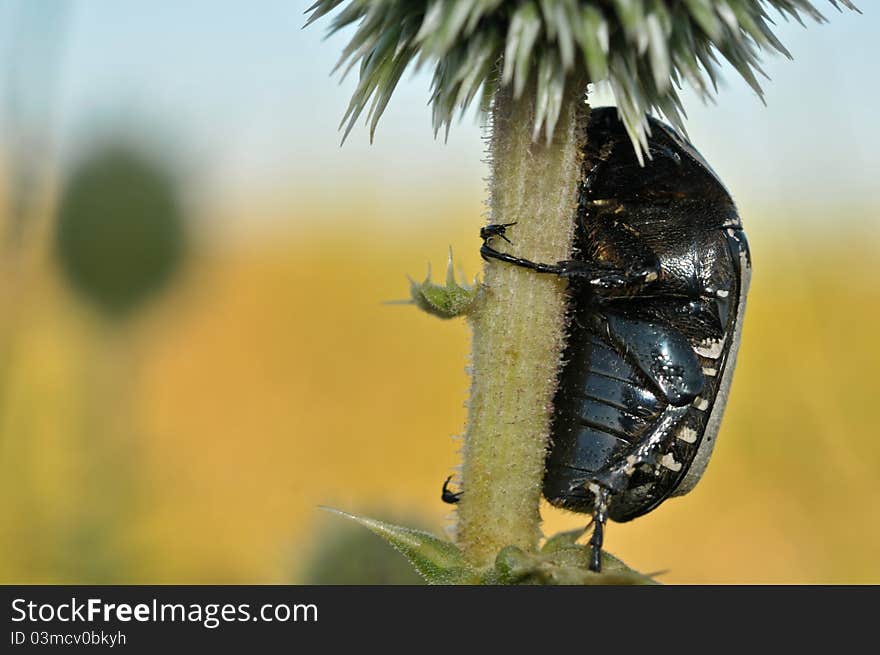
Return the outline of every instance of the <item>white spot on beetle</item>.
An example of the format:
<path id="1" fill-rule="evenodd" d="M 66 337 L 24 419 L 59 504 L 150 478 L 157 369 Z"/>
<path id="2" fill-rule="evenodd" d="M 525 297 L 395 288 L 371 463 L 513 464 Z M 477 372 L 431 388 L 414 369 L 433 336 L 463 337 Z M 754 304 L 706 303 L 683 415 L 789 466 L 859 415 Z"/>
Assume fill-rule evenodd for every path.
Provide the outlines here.
<path id="1" fill-rule="evenodd" d="M 718 340 L 707 339 L 694 348 L 694 351 L 701 356 L 710 359 L 718 359 L 723 351 L 725 341 L 724 339 Z"/>
<path id="2" fill-rule="evenodd" d="M 716 291 L 716 293 L 717 297 L 721 298 L 725 298 L 729 296 L 729 290 L 720 289 Z"/>
<path id="3" fill-rule="evenodd" d="M 626 459 L 627 464 L 624 470 L 627 475 L 633 475 L 635 471 L 635 467 L 638 461 L 636 457 L 632 455 L 628 455 Z"/>
<path id="4" fill-rule="evenodd" d="M 709 404 L 708 400 L 698 397 L 697 397 L 692 405 L 701 411 L 705 411 L 708 408 Z"/>
<path id="5" fill-rule="evenodd" d="M 697 431 L 691 428 L 687 427 L 683 427 L 677 434 L 677 438 L 687 443 L 694 444 L 697 440 Z"/>
<path id="6" fill-rule="evenodd" d="M 667 453 L 660 459 L 660 465 L 672 471 L 677 472 L 681 470 L 682 464 L 676 461 L 671 453 Z"/>
<path id="7" fill-rule="evenodd" d="M 717 369 L 713 368 L 703 367 L 705 368 L 702 368 L 703 373 L 708 376 L 716 376 L 717 374 Z"/>

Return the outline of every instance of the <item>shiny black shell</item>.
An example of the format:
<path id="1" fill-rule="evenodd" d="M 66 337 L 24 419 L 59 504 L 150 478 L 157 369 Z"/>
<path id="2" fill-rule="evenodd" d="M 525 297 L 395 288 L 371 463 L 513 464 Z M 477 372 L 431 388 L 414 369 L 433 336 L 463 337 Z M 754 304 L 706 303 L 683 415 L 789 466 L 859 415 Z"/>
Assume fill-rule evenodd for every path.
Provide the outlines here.
<path id="1" fill-rule="evenodd" d="M 593 109 L 589 123 L 575 239 L 575 258 L 633 271 L 647 262 L 659 262 L 658 275 L 621 294 L 607 294 L 571 279 L 570 330 L 556 397 L 543 491 L 550 503 L 578 512 L 594 512 L 594 495 L 590 488 L 609 468 L 627 473 L 608 483 L 614 490 L 608 510 L 611 519 L 624 522 L 654 509 L 669 496 L 685 494 L 697 483 L 710 457 L 727 399 L 739 342 L 750 272 L 749 249 L 734 202 L 721 181 L 695 149 L 670 126 L 650 118 L 649 156 L 642 167 L 614 107 Z M 658 444 L 647 458 L 632 456 L 647 441 Z"/>

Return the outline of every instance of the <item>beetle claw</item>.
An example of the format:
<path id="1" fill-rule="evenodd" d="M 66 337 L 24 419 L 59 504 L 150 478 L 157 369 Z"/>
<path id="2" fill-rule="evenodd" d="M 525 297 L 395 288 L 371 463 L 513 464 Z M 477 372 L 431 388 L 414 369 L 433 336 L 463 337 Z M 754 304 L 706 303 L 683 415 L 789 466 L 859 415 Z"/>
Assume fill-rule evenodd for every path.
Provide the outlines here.
<path id="1" fill-rule="evenodd" d="M 452 492 L 449 488 L 449 484 L 453 476 L 450 475 L 443 483 L 441 498 L 442 502 L 449 504 L 457 504 L 460 500 L 463 492 L 460 491 L 456 492 Z"/>
<path id="2" fill-rule="evenodd" d="M 492 238 L 499 237 L 512 245 L 512 241 L 506 236 L 506 228 L 516 225 L 518 222 L 510 222 L 512 223 L 494 224 L 490 224 L 481 228 L 480 233 L 480 237 L 483 241 L 484 245 L 488 245 Z"/>

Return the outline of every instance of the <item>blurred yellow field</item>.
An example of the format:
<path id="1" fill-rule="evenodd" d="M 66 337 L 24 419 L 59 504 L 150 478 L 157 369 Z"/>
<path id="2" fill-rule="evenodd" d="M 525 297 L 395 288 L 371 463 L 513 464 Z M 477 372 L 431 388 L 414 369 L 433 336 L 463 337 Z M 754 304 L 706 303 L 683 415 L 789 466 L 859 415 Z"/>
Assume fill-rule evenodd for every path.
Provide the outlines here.
<path id="1" fill-rule="evenodd" d="M 0 385 L 0 581 L 8 583 L 64 582 L 195 583 L 294 582 L 306 579 L 303 564 L 316 529 L 335 520 L 317 509 L 322 504 L 362 513 L 417 517 L 440 533 L 450 510 L 439 501 L 440 484 L 457 462 L 457 441 L 466 417 L 468 330 L 464 321 L 440 322 L 410 307 L 381 304 L 407 295 L 406 272 L 419 276 L 428 257 L 440 270 L 447 241 L 458 245 L 464 271 L 478 271 L 473 223 L 429 224 L 424 234 L 367 216 L 355 227 L 342 221 L 226 250 L 197 250 L 178 286 L 124 332 L 103 325 L 81 308 L 61 284 L 51 263 L 39 264 L 29 274 L 27 298 L 5 293 L 0 314 L 13 318 L 6 333 Z M 666 571 L 665 582 L 880 582 L 880 444 L 875 420 L 879 353 L 875 345 L 880 299 L 875 273 L 878 241 L 764 233 L 752 240 L 755 271 L 738 371 L 722 435 L 707 474 L 695 491 L 630 524 L 609 526 L 608 549 L 641 571 Z M 577 526 L 584 517 L 544 508 L 546 532 Z"/>

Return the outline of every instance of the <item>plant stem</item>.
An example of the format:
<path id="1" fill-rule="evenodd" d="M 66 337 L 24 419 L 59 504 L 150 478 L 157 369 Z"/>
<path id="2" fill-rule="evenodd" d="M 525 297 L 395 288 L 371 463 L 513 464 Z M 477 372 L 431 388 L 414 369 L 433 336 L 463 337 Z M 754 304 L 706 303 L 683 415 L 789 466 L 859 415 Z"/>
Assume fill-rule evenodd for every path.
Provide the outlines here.
<path id="1" fill-rule="evenodd" d="M 465 492 L 458 507 L 457 541 L 469 562 L 478 567 L 489 566 L 502 548 L 510 545 L 535 552 L 541 535 L 539 505 L 554 392 L 566 331 L 566 281 L 507 264 L 491 261 L 484 266 L 485 295 L 472 316 L 472 382 L 468 421 L 463 450 L 462 487 Z M 536 93 L 528 90 L 517 100 L 507 89 L 500 90 L 493 104 L 491 130 L 490 223 L 517 223 L 507 231 L 513 247 L 496 238 L 492 245 L 535 261 L 554 262 L 570 258 L 589 109 L 585 101 L 586 84 L 570 83 L 563 98 L 563 108 L 551 142 L 532 139 Z"/>

